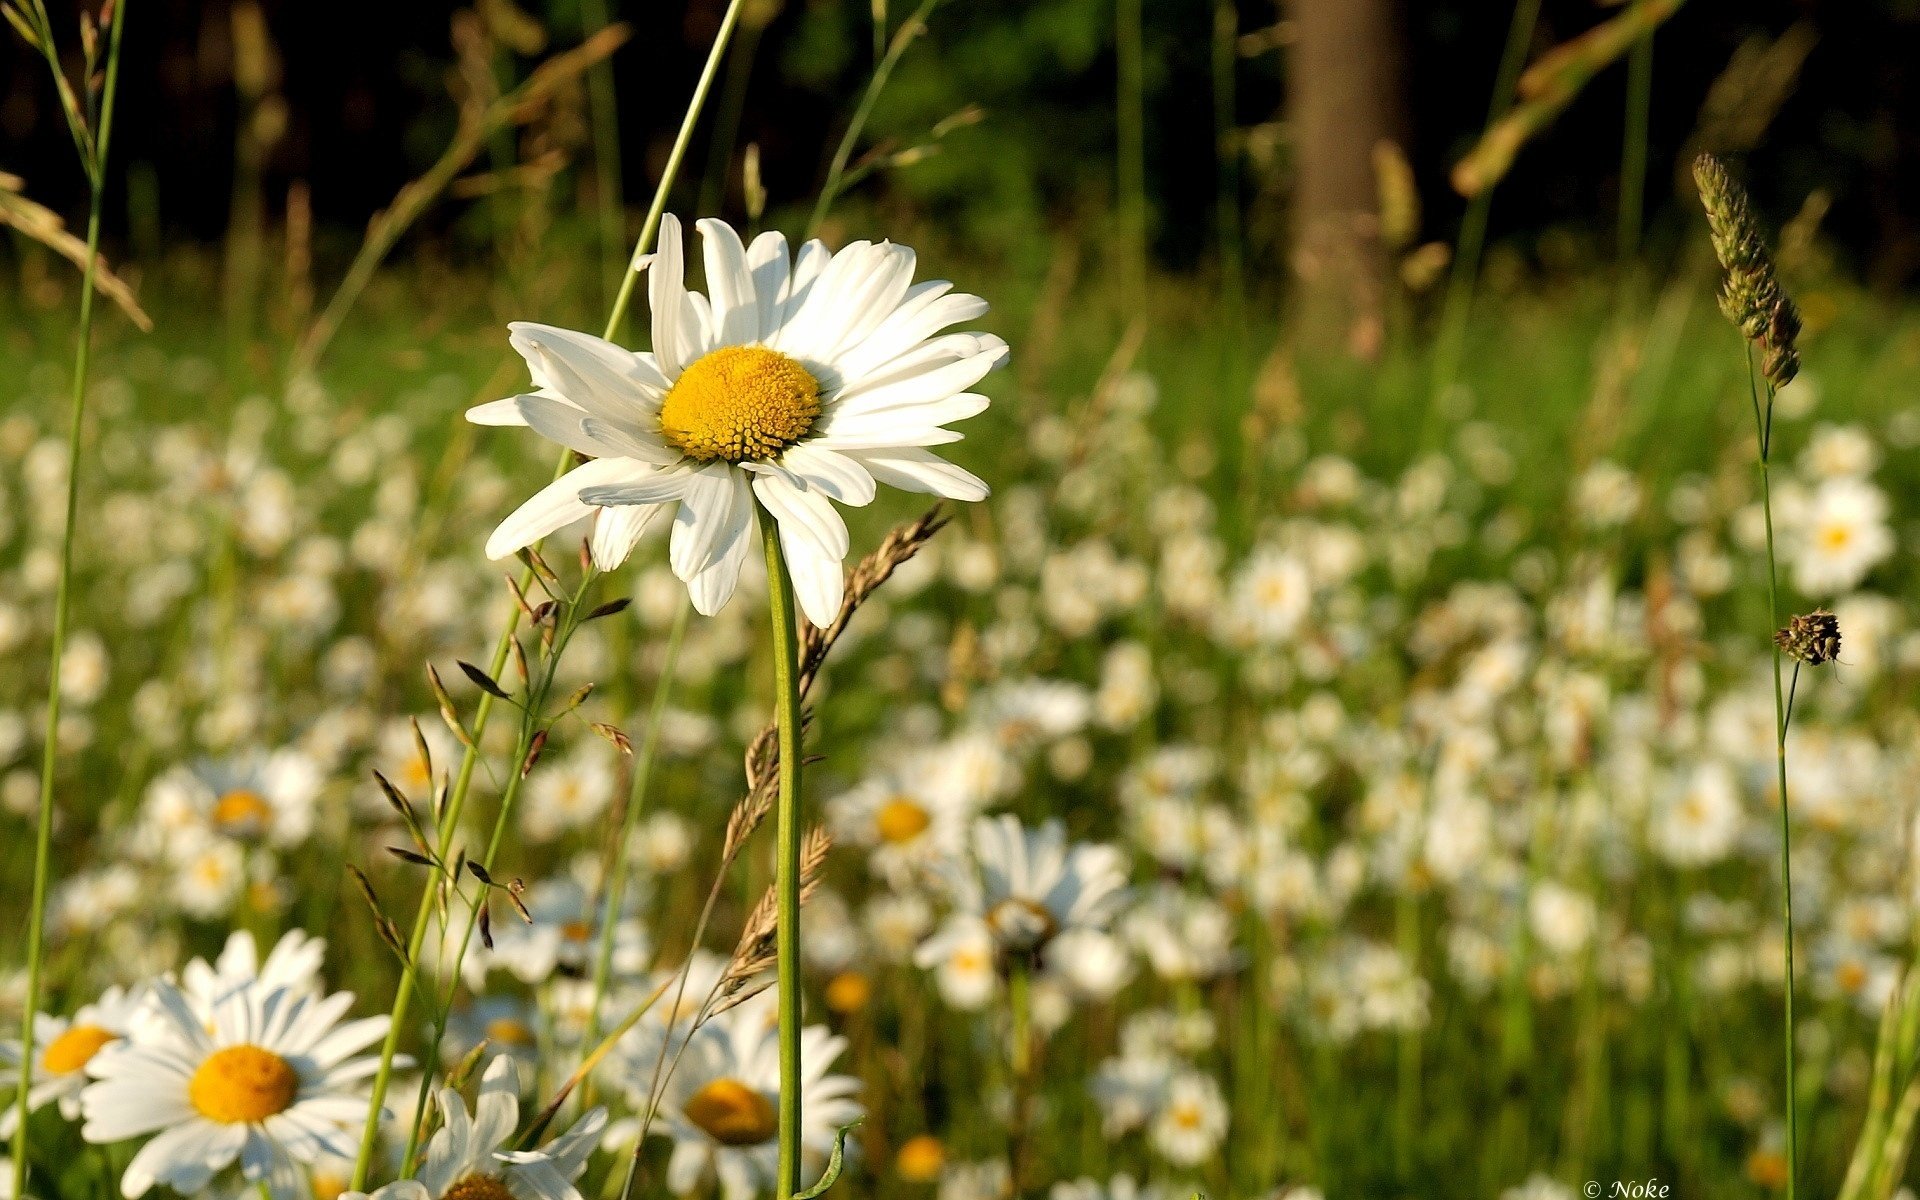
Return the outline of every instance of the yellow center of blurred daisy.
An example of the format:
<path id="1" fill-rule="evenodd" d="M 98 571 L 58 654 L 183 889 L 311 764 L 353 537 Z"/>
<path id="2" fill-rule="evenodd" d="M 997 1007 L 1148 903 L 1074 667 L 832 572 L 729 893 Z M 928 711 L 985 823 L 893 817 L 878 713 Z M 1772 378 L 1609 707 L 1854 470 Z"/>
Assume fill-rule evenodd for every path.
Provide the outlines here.
<path id="1" fill-rule="evenodd" d="M 290 1108 L 297 1094 L 300 1079 L 291 1064 L 278 1055 L 254 1045 L 245 1044 L 222 1048 L 206 1058 L 188 1082 L 188 1100 L 200 1114 L 216 1123 L 256 1123 Z"/>
<path id="2" fill-rule="evenodd" d="M 773 1104 L 763 1093 L 731 1078 L 721 1078 L 706 1084 L 687 1101 L 684 1108 L 686 1118 L 722 1145 L 737 1146 L 755 1145 L 770 1140 L 776 1132 L 776 1112 Z"/>
<path id="3" fill-rule="evenodd" d="M 491 1175 L 473 1174 L 459 1180 L 443 1194 L 442 1200 L 515 1200 L 511 1191 L 499 1178 Z"/>
<path id="4" fill-rule="evenodd" d="M 83 1024 L 71 1027 L 48 1044 L 42 1056 L 42 1068 L 52 1074 L 69 1074 L 82 1069 L 102 1047 L 117 1039 L 117 1035 L 100 1026 Z"/>
<path id="5" fill-rule="evenodd" d="M 896 797 L 881 807 L 876 814 L 875 823 L 878 834 L 887 843 L 898 844 L 910 841 L 925 831 L 931 825 L 931 817 L 924 807 L 905 797 Z"/>
<path id="6" fill-rule="evenodd" d="M 509 1045 L 533 1045 L 536 1040 L 534 1033 L 524 1021 L 511 1017 L 499 1017 L 489 1021 L 485 1028 L 485 1036 L 491 1042 Z"/>
<path id="7" fill-rule="evenodd" d="M 946 1158 L 943 1144 L 934 1136 L 922 1134 L 912 1138 L 902 1144 L 897 1153 L 895 1162 L 896 1170 L 904 1181 L 914 1183 L 928 1183 L 938 1179 Z"/>
<path id="8" fill-rule="evenodd" d="M 669 392 L 660 410 L 661 433 L 667 444 L 701 463 L 720 458 L 730 463 L 768 459 L 802 439 L 821 412 L 818 381 L 799 362 L 776 351 L 757 346 L 734 346 L 712 351 L 685 368 Z"/>
<path id="9" fill-rule="evenodd" d="M 256 831 L 264 827 L 272 812 L 266 799 L 257 792 L 246 789 L 237 789 L 220 796 L 212 811 L 212 821 L 224 831 Z"/>

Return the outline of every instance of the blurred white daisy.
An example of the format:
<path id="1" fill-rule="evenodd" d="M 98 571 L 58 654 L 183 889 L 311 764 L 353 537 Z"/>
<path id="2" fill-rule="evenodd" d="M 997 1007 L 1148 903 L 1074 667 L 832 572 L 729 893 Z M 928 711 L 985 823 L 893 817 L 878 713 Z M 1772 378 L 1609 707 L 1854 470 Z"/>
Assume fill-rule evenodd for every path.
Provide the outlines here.
<path id="1" fill-rule="evenodd" d="M 812 240 L 790 259 L 785 236 L 766 232 L 744 247 L 732 228 L 716 219 L 701 220 L 708 293 L 687 291 L 680 223 L 668 215 L 648 266 L 653 350 L 637 354 L 588 335 L 525 322 L 512 325 L 512 343 L 528 363 L 537 390 L 470 410 L 476 424 L 523 425 L 592 459 L 535 495 L 494 530 L 486 553 L 501 558 L 591 513 L 593 554 L 603 568 L 622 562 L 657 511 L 676 504 L 669 559 L 702 614 L 713 614 L 730 598 L 757 539 L 757 503 L 775 518 L 801 607 L 812 622 L 825 626 L 839 608 L 849 535 L 831 501 L 862 507 L 873 499 L 877 482 L 960 500 L 984 499 L 986 484 L 926 449 L 961 439 L 945 425 L 979 414 L 989 402 L 966 390 L 1006 359 L 1006 344 L 996 336 L 941 331 L 984 314 L 986 303 L 939 280 L 912 284 L 916 256 L 908 247 L 859 240 L 834 253 Z"/>
<path id="2" fill-rule="evenodd" d="M 391 1183 L 372 1193 L 371 1200 L 581 1200 L 574 1182 L 581 1174 L 606 1125 L 606 1110 L 597 1107 L 583 1115 L 570 1129 L 537 1150 L 516 1151 L 503 1148 L 514 1140 L 519 1114 L 517 1073 L 512 1059 L 504 1055 L 494 1058 L 485 1072 L 471 1115 L 457 1090 L 443 1088 L 438 1097 L 443 1123 L 430 1140 L 416 1178 Z M 343 1200 L 362 1196 L 358 1193 L 347 1193 Z"/>
<path id="3" fill-rule="evenodd" d="M 80 1114 L 79 1095 L 88 1082 L 87 1065 L 99 1054 L 109 1052 L 122 1045 L 145 998 L 143 989 L 129 990 L 110 986 L 95 1003 L 82 1006 L 69 1018 L 43 1014 L 35 1019 L 35 1045 L 27 1108 L 32 1112 L 57 1100 L 62 1116 L 71 1121 Z M 8 1071 L 17 1073 L 21 1058 L 21 1043 L 16 1039 L 0 1044 L 0 1062 Z M 10 1137 L 18 1122 L 18 1108 L 10 1102 L 0 1117 L 0 1137 Z"/>
<path id="4" fill-rule="evenodd" d="M 171 982 L 153 984 L 154 1018 L 131 1045 L 93 1058 L 88 1071 L 96 1078 L 82 1091 L 83 1136 L 93 1143 L 115 1143 L 154 1134 L 131 1158 L 121 1180 L 122 1193 L 131 1200 L 161 1183 L 187 1195 L 196 1194 L 236 1160 L 246 1181 L 264 1185 L 275 1200 L 302 1194 L 299 1164 L 310 1164 L 324 1155 L 351 1155 L 368 1099 L 358 1086 L 378 1066 L 377 1058 L 352 1056 L 385 1035 L 386 1016 L 339 1023 L 354 998 L 349 992 L 322 997 L 248 986 L 227 994 L 204 1016 Z"/>
<path id="5" fill-rule="evenodd" d="M 955 910 L 919 948 L 914 959 L 923 968 L 933 970 L 944 997 L 957 1008 L 976 1008 L 986 1003 L 996 989 L 998 964 L 1008 955 L 1040 956 L 1059 937 L 1077 930 L 1104 930 L 1126 896 L 1126 857 L 1113 845 L 1067 842 L 1063 825 L 1054 820 L 1027 830 L 1011 814 L 980 818 L 973 825 L 969 861 L 949 864 L 946 875 Z"/>
<path id="6" fill-rule="evenodd" d="M 663 1096 L 658 1130 L 675 1143 L 666 1173 L 668 1186 L 676 1195 L 688 1194 L 711 1174 L 718 1179 L 724 1200 L 745 1200 L 774 1188 L 777 1170 L 779 1074 L 777 1027 L 771 1019 L 770 993 L 731 1010 L 699 1030 L 669 1078 Z M 820 1025 L 801 1032 L 801 1143 L 807 1182 L 817 1177 L 833 1147 L 837 1132 L 862 1116 L 857 1078 L 827 1073 L 848 1044 Z"/>
<path id="7" fill-rule="evenodd" d="M 1841 477 L 1824 480 L 1809 496 L 1798 518 L 1799 536 L 1793 562 L 1795 586 L 1806 595 L 1823 596 L 1845 592 L 1857 586 L 1873 567 L 1890 555 L 1895 547 L 1894 536 L 1887 523 L 1889 505 L 1883 491 L 1860 478 Z"/>
<path id="8" fill-rule="evenodd" d="M 282 847 L 300 844 L 309 835 L 323 781 L 318 765 L 307 755 L 291 748 L 272 751 L 252 751 L 169 769 L 149 786 L 142 815 L 143 835 L 153 839 L 154 848 L 178 864 L 201 846 L 200 835 L 208 834 L 245 843 L 267 841 Z"/>

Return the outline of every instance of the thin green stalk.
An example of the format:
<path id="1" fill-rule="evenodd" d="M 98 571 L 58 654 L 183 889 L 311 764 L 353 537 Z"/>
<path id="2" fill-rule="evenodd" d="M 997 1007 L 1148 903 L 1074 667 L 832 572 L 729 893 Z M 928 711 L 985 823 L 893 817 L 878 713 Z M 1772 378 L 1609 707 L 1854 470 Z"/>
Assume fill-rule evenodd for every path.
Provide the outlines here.
<path id="1" fill-rule="evenodd" d="M 879 96 L 904 52 L 925 29 L 929 18 L 942 0 L 923 0 L 920 6 L 893 35 L 885 55 L 880 60 L 836 150 L 805 231 L 805 237 L 810 238 L 816 234 L 840 189 L 851 157 Z"/>
<path id="2" fill-rule="evenodd" d="M 61 702 L 61 668 L 69 629 L 73 556 L 82 460 L 81 453 L 106 172 L 117 89 L 125 0 L 115 5 L 110 28 L 105 75 L 97 121 L 98 137 L 90 141 L 75 136 L 90 183 L 87 247 L 82 277 L 73 381 L 68 420 L 67 484 L 60 564 L 56 590 L 35 839 L 34 868 L 27 943 L 27 979 L 21 1027 L 21 1055 L 15 1131 L 13 1139 L 12 1196 L 27 1196 L 27 1135 L 34 1049 L 34 1029 L 41 993 L 45 927 Z M 43 7 L 36 5 L 44 51 L 57 80 L 64 83 Z"/>
<path id="3" fill-rule="evenodd" d="M 1783 941 L 1784 945 L 1784 1025 L 1783 1036 L 1786 1114 L 1787 1200 L 1795 1200 L 1797 1180 L 1797 1105 L 1795 1025 L 1795 996 L 1791 867 L 1791 822 L 1787 773 L 1788 713 L 1779 646 L 1773 645 L 1771 659 L 1776 721 L 1776 766 L 1780 801 Z M 1769 645 L 1773 631 L 1780 627 L 1777 560 L 1770 488 L 1770 440 L 1774 387 L 1768 383 L 1764 410 L 1760 402 L 1757 375 L 1750 346 L 1746 352 L 1758 443 L 1757 464 L 1761 483 L 1768 571 Z"/>
<path id="4" fill-rule="evenodd" d="M 612 341 L 623 327 L 644 257 L 651 249 L 670 192 L 719 63 L 724 54 L 744 0 L 731 0 L 680 128 L 602 335 Z M 398 1045 L 410 1007 L 419 952 L 425 941 L 432 912 L 431 889 L 423 893 L 408 944 L 408 955 L 391 1009 L 390 1023 L 371 1090 L 368 1115 L 355 1166 L 351 1190 L 364 1191 Z M 483 695 L 477 706 L 472 731 L 473 745 L 468 746 L 449 796 L 440 839 L 443 860 L 462 814 L 478 757 L 478 746 L 493 710 L 493 697 Z M 496 677 L 503 670 L 520 614 L 517 608 L 511 609 L 498 638 L 489 674 Z M 555 478 L 565 471 L 572 452 L 563 450 L 556 459 Z"/>
<path id="5" fill-rule="evenodd" d="M 779 1149 L 775 1196 L 790 1197 L 801 1191 L 801 1000 L 799 919 L 800 911 L 800 699 L 798 691 L 798 646 L 794 592 L 780 546 L 777 522 L 769 512 L 761 520 L 769 586 L 779 751 L 776 821 L 777 962 L 780 1082 L 778 1119 Z"/>
<path id="6" fill-rule="evenodd" d="M 633 764 L 630 790 L 621 825 L 602 883 L 604 897 L 600 917 L 600 931 L 593 969 L 591 998 L 584 1044 L 597 1043 L 601 1026 L 601 1009 L 611 975 L 616 923 L 624 905 L 629 848 L 648 797 L 649 784 L 658 749 L 659 735 L 676 673 L 679 653 L 692 613 L 691 601 L 683 596 L 669 633 L 664 657 L 638 753 Z M 590 1077 L 582 1085 L 582 1107 L 590 1105 L 592 1082 Z"/>

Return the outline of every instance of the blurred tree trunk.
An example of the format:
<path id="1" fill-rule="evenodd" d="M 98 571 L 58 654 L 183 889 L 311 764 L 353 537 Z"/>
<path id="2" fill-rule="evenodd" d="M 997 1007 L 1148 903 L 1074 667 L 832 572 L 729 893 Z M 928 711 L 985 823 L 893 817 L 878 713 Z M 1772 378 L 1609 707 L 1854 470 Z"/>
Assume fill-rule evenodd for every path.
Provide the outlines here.
<path id="1" fill-rule="evenodd" d="M 1382 341 L 1386 264 L 1379 237 L 1378 192 L 1372 156 L 1377 142 L 1398 136 L 1403 124 L 1399 14 L 1394 0 L 1282 0 L 1294 30 L 1287 74 L 1296 174 L 1293 264 L 1299 287 L 1296 314 L 1302 335 L 1318 339 L 1337 338 L 1357 354 L 1372 356 Z"/>

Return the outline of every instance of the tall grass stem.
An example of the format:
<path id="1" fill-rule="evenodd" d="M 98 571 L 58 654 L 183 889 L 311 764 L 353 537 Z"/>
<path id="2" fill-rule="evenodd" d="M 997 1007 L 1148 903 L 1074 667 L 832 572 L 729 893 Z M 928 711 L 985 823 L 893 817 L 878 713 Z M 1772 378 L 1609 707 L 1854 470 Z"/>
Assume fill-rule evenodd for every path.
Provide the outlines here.
<path id="1" fill-rule="evenodd" d="M 114 4 L 95 136 L 74 135 L 90 184 L 86 250 L 81 283 L 73 379 L 69 408 L 65 508 L 50 650 L 46 712 L 38 794 L 33 877 L 27 933 L 26 991 L 23 1000 L 19 1085 L 13 1141 L 12 1196 L 27 1196 L 27 1140 L 34 1051 L 34 1028 L 41 996 L 45 930 L 61 708 L 61 674 L 70 620 L 73 556 L 81 476 L 83 435 L 106 174 L 116 98 L 126 0 Z M 45 56 L 58 81 L 61 68 L 43 6 L 35 4 Z"/>

